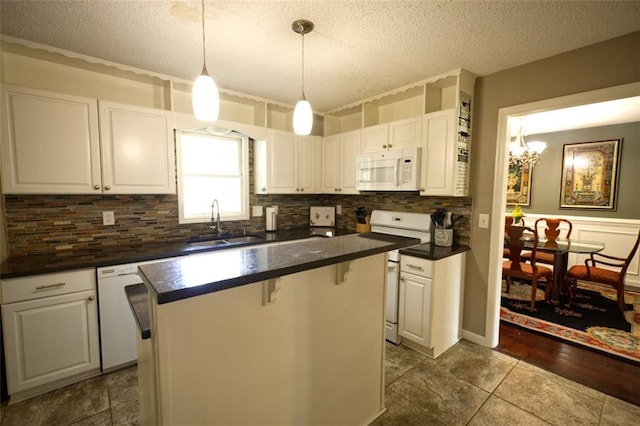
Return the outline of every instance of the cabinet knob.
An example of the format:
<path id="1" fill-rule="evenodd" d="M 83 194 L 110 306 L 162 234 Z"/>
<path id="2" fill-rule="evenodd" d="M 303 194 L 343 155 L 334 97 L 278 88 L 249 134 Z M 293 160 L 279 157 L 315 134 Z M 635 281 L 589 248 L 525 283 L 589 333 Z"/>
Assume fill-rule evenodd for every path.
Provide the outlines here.
<path id="1" fill-rule="evenodd" d="M 262 192 L 266 192 L 266 187 L 262 187 L 261 190 Z"/>
<path id="2" fill-rule="evenodd" d="M 93 301 L 95 298 L 94 296 L 90 296 L 86 299 L 89 301 Z"/>
<path id="3" fill-rule="evenodd" d="M 334 188 L 334 191 L 337 192 L 338 190 L 338 188 Z"/>
<path id="4" fill-rule="evenodd" d="M 404 277 L 400 277 L 400 281 L 405 281 L 405 278 Z"/>
<path id="5" fill-rule="evenodd" d="M 296 188 L 296 191 L 299 192 L 300 190 L 300 188 Z"/>
<path id="6" fill-rule="evenodd" d="M 387 148 L 387 145 L 385 145 L 381 146 L 385 149 Z"/>
<path id="7" fill-rule="evenodd" d="M 300 188 L 300 191 L 303 192 L 304 192 L 304 188 Z"/>
<path id="8" fill-rule="evenodd" d="M 392 148 L 392 144 L 388 144 L 388 148 Z"/>
<path id="9" fill-rule="evenodd" d="M 94 187 L 92 187 L 96 190 L 99 190 L 101 188 L 100 185 L 94 185 Z"/>
<path id="10" fill-rule="evenodd" d="M 106 185 L 104 189 L 106 190 L 110 190 L 111 188 L 111 187 L 107 185 L 107 187 Z"/>
<path id="11" fill-rule="evenodd" d="M 420 188 L 420 191 L 423 192 L 425 191 L 425 188 Z"/>

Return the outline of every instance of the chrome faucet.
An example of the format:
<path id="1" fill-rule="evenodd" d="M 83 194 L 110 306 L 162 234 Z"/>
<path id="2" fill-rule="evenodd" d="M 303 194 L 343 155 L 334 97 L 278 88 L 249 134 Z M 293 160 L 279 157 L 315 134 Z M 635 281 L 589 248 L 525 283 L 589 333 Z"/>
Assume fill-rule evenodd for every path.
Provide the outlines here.
<path id="1" fill-rule="evenodd" d="M 218 235 L 222 234 L 222 231 L 220 223 L 220 214 L 219 205 L 217 199 L 214 199 L 211 206 L 211 222 L 210 229 Z"/>

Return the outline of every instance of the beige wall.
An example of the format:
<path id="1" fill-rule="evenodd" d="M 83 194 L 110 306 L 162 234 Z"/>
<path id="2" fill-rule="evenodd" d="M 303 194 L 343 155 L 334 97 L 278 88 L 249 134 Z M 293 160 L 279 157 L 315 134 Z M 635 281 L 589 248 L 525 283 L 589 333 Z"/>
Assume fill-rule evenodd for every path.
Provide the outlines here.
<path id="1" fill-rule="evenodd" d="M 465 331 L 481 336 L 487 336 L 486 324 L 489 262 L 490 258 L 490 244 L 489 237 L 495 229 L 479 229 L 477 225 L 479 213 L 501 214 L 492 210 L 494 172 L 499 166 L 495 164 L 495 154 L 497 139 L 498 113 L 500 108 L 640 81 L 640 32 L 635 32 L 621 37 L 489 75 L 478 79 L 476 83 L 475 94 L 471 188 L 473 199 L 473 224 L 471 233 L 472 249 L 467 258 L 467 276 L 465 288 L 463 327 Z"/>

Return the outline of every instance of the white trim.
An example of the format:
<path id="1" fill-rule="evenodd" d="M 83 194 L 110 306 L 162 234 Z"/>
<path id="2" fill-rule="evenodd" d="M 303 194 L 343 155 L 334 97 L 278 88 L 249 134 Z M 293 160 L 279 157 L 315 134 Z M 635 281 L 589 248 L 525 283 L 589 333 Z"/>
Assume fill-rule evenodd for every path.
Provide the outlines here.
<path id="1" fill-rule="evenodd" d="M 482 346 L 494 348 L 498 344 L 492 344 L 488 337 L 482 336 L 467 330 L 463 329 L 461 333 L 461 338 L 468 341 Z"/>
<path id="2" fill-rule="evenodd" d="M 499 109 L 496 148 L 496 154 L 494 162 L 494 187 L 492 203 L 491 229 L 496 231 L 490 233 L 490 252 L 488 278 L 486 323 L 485 330 L 487 346 L 493 347 L 497 345 L 499 337 L 499 315 L 501 284 L 501 265 L 504 230 L 503 224 L 505 215 L 506 192 L 501 188 L 505 188 L 507 167 L 506 146 L 508 139 L 508 126 L 509 118 L 520 116 L 535 112 L 539 112 L 634 96 L 640 94 L 640 81 L 628 84 L 529 103 Z"/>
<path id="3" fill-rule="evenodd" d="M 242 202 L 241 213 L 236 215 L 224 214 L 221 213 L 221 221 L 227 221 L 250 220 L 250 210 L 249 189 L 250 185 L 249 166 L 249 142 L 247 136 L 234 131 L 232 131 L 224 136 L 240 139 L 241 141 L 242 162 L 241 167 L 241 192 Z M 182 168 L 181 164 L 182 158 L 182 148 L 181 137 L 183 130 L 176 129 L 177 172 L 178 186 L 178 204 L 179 216 L 178 218 L 179 224 L 206 223 L 212 220 L 211 217 L 193 218 L 184 218 L 184 201 L 182 195 L 182 185 L 181 181 L 182 173 Z M 183 131 L 194 133 L 198 133 L 198 130 L 185 130 Z M 201 133 L 215 136 L 206 132 Z"/>

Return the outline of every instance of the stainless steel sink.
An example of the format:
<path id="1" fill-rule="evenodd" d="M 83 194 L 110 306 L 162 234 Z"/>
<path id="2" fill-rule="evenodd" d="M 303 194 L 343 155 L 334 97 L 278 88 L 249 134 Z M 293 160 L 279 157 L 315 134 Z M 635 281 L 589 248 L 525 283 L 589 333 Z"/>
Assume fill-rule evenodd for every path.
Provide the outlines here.
<path id="1" fill-rule="evenodd" d="M 245 236 L 231 237 L 224 240 L 225 241 L 226 241 L 230 244 L 247 243 L 251 243 L 264 241 L 264 238 L 260 236 L 250 235 L 243 235 Z"/>
<path id="2" fill-rule="evenodd" d="M 194 242 L 190 242 L 188 246 L 195 248 L 211 248 L 235 245 L 251 244 L 264 241 L 264 237 L 253 235 L 241 235 L 243 236 L 231 237 L 223 239 L 207 240 Z"/>
<path id="3" fill-rule="evenodd" d="M 225 240 L 210 240 L 206 241 L 201 241 L 188 243 L 190 247 L 196 247 L 200 248 L 205 247 L 215 247 L 220 246 L 229 245 L 229 242 Z"/>

